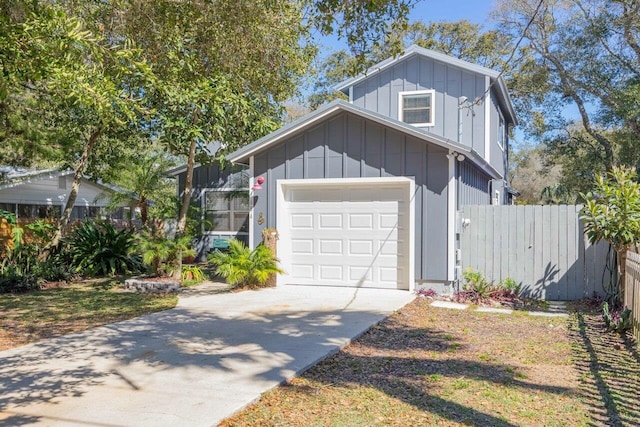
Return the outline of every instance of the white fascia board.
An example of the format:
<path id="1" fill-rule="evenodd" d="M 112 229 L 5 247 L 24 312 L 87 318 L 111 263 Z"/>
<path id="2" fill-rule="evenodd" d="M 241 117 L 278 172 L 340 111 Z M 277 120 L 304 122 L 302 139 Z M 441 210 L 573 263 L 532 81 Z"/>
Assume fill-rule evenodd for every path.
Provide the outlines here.
<path id="1" fill-rule="evenodd" d="M 249 157 L 249 177 L 250 205 L 249 218 L 248 220 L 249 224 L 248 228 L 249 238 L 249 248 L 254 249 L 254 224 L 253 220 L 254 216 L 254 200 L 255 192 L 252 188 L 254 184 L 254 156 Z"/>
<path id="2" fill-rule="evenodd" d="M 456 160 L 453 156 L 449 159 L 448 169 L 449 177 L 447 189 L 447 200 L 448 204 L 447 213 L 447 279 L 451 284 L 455 279 L 455 227 L 457 203 L 457 182 L 455 173 L 456 163 L 455 165 Z"/>
<path id="3" fill-rule="evenodd" d="M 485 77 L 485 87 L 486 93 L 484 101 L 484 111 L 485 115 L 484 126 L 484 158 L 487 163 L 490 163 L 491 141 L 491 91 L 489 90 L 491 83 L 489 77 Z"/>

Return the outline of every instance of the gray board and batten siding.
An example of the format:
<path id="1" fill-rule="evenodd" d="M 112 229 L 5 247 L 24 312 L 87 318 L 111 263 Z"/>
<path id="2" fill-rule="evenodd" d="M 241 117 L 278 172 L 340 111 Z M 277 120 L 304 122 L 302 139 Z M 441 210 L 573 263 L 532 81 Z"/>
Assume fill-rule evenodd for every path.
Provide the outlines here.
<path id="1" fill-rule="evenodd" d="M 278 179 L 348 178 L 401 176 L 412 177 L 415 181 L 415 250 L 416 282 L 426 281 L 445 282 L 447 278 L 447 197 L 448 167 L 447 150 L 349 112 L 340 111 L 317 125 L 290 136 L 267 150 L 259 152 L 254 158 L 254 177 L 265 176 L 266 191 L 255 191 L 252 229 L 255 243 L 261 241 L 261 230 L 266 227 L 276 227 L 276 187 Z M 264 218 L 264 222 L 259 224 L 258 218 Z"/>
<path id="2" fill-rule="evenodd" d="M 606 263 L 609 246 L 605 241 L 592 246 L 584 234 L 584 227 L 579 218 L 580 205 L 552 205 L 538 206 L 528 205 L 524 206 L 465 206 L 459 213 L 459 227 L 462 271 L 468 268 L 481 272 L 490 282 L 497 283 L 509 277 L 522 285 L 524 295 L 549 300 L 575 300 L 603 293 L 602 282 L 608 280 Z M 468 219 L 468 225 L 461 225 Z"/>
<path id="3" fill-rule="evenodd" d="M 221 168 L 217 161 L 207 165 L 200 165 L 195 168 L 193 172 L 191 205 L 202 209 L 203 199 L 203 190 L 215 189 L 216 190 L 248 191 L 249 175 L 248 167 L 243 165 L 236 165 L 228 164 L 225 168 Z M 233 237 L 244 242 L 245 244 L 249 244 L 248 233 L 238 233 L 206 231 L 202 230 L 202 234 L 196 237 L 193 245 L 196 252 L 196 260 L 203 261 L 206 257 L 207 253 L 211 250 L 215 239 L 229 239 Z M 182 171 L 176 174 L 178 185 L 177 189 L 179 198 L 183 196 L 186 180 L 186 171 Z"/>
<path id="4" fill-rule="evenodd" d="M 434 125 L 421 128 L 425 132 L 462 144 L 484 155 L 485 151 L 485 138 L 490 137 L 490 164 L 504 177 L 506 154 L 498 143 L 498 127 L 499 121 L 498 108 L 492 95 L 489 109 L 485 108 L 486 98 L 482 99 L 491 81 L 487 76 L 420 55 L 412 55 L 381 71 L 368 76 L 363 80 L 353 85 L 351 89 L 353 105 L 387 116 L 398 121 L 399 103 L 399 93 L 408 91 L 435 90 L 434 109 Z M 490 133 L 485 131 L 485 118 L 488 110 L 490 114 Z M 505 132 L 505 141 L 508 136 Z"/>

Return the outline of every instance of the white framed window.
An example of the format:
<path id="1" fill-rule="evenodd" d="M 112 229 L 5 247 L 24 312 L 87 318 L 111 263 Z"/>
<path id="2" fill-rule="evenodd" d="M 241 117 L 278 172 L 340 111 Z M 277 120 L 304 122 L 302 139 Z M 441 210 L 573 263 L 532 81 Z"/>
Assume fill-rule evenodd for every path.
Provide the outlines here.
<path id="1" fill-rule="evenodd" d="M 204 190 L 204 232 L 248 232 L 250 204 L 248 191 L 228 190 Z"/>
<path id="2" fill-rule="evenodd" d="M 420 127 L 434 126 L 434 106 L 435 90 L 420 90 L 418 91 L 411 91 L 399 92 L 399 108 L 398 117 L 400 121 Z"/>
<path id="3" fill-rule="evenodd" d="M 501 113 L 499 115 L 498 137 L 498 144 L 501 149 L 504 150 L 505 144 L 506 132 L 505 125 L 505 121 Z"/>

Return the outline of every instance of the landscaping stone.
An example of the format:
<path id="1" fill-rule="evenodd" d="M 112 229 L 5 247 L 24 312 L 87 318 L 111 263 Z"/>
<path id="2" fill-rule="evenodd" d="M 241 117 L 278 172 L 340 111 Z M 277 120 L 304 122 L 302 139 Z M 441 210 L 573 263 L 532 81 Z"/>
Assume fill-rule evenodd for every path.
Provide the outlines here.
<path id="1" fill-rule="evenodd" d="M 548 317 L 568 317 L 568 313 L 554 312 L 545 312 L 535 311 L 531 311 L 530 310 L 529 315 L 533 316 Z"/>
<path id="2" fill-rule="evenodd" d="M 465 304 L 462 304 L 449 301 L 441 301 L 437 300 L 431 303 L 431 305 L 435 307 L 452 309 L 463 310 L 467 309 L 469 306 Z"/>
<path id="3" fill-rule="evenodd" d="M 510 314 L 514 311 L 510 309 L 499 308 L 489 307 L 480 307 L 475 311 L 480 312 L 495 313 L 506 314 Z"/>
<path id="4" fill-rule="evenodd" d="M 181 286 L 180 281 L 162 280 L 158 280 L 156 281 L 148 279 L 137 279 L 134 278 L 125 280 L 125 289 L 140 292 L 176 292 L 180 290 Z"/>

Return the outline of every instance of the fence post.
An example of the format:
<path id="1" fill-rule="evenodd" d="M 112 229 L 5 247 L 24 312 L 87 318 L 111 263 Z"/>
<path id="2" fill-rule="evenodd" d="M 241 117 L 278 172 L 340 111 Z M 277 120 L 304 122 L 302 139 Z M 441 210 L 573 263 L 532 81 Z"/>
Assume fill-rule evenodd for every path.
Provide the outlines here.
<path id="1" fill-rule="evenodd" d="M 625 285 L 624 306 L 631 311 L 631 319 L 633 327 L 633 333 L 637 342 L 640 342 L 640 255 L 632 252 L 627 252 L 627 256 L 625 266 Z"/>

